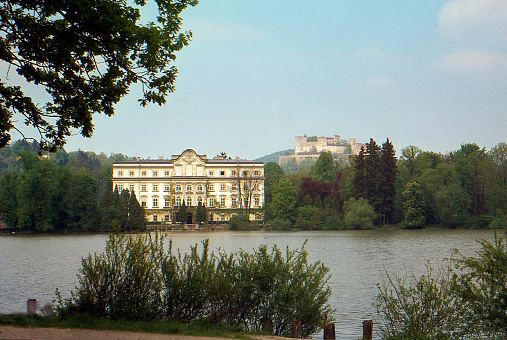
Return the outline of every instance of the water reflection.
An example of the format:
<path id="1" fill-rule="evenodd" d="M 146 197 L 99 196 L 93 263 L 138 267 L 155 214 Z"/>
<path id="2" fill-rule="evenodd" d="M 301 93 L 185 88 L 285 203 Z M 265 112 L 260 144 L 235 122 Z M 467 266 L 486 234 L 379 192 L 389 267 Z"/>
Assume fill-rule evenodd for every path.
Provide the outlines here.
<path id="1" fill-rule="evenodd" d="M 376 285 L 385 271 L 400 273 L 413 271 L 417 275 L 423 274 L 428 260 L 436 263 L 451 256 L 453 249 L 459 248 L 464 255 L 472 255 L 480 246 L 474 241 L 478 238 L 493 239 L 493 230 L 395 230 L 393 231 L 331 231 L 286 233 L 278 232 L 227 232 L 205 233 L 171 233 L 167 236 L 172 240 L 174 248 L 180 248 L 182 252 L 188 251 L 188 247 L 209 238 L 210 250 L 217 251 L 221 248 L 229 253 L 242 249 L 248 252 L 262 244 L 270 246 L 277 244 L 282 249 L 288 246 L 292 249 L 299 248 L 306 242 L 310 261 L 321 261 L 330 268 L 332 276 L 329 284 L 333 292 L 330 303 L 335 308 L 336 330 L 337 339 L 356 339 L 362 335 L 362 320 L 371 318 L 373 311 L 372 307 L 377 291 Z M 36 298 L 40 306 L 53 300 L 56 287 L 67 297 L 77 283 L 76 274 L 79 268 L 82 257 L 94 252 L 103 252 L 108 235 L 70 235 L 66 236 L 36 235 L 32 236 L 16 235 L 0 237 L 0 313 L 26 312 L 26 299 Z"/>

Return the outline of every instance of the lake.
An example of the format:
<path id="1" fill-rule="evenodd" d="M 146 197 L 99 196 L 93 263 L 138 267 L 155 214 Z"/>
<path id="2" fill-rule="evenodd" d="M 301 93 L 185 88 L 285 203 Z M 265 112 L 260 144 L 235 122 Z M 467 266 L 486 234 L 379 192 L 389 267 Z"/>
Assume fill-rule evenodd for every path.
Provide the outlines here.
<path id="1" fill-rule="evenodd" d="M 424 275 L 428 261 L 437 266 L 442 259 L 452 257 L 453 249 L 458 248 L 465 255 L 472 255 L 481 248 L 475 239 L 482 238 L 493 241 L 494 230 L 433 230 L 352 231 L 272 232 L 172 232 L 167 235 L 173 242 L 173 249 L 180 248 L 182 252 L 188 251 L 190 246 L 209 238 L 211 250 L 223 249 L 229 253 L 242 249 L 249 251 L 263 244 L 271 246 L 276 244 L 283 249 L 288 246 L 292 249 L 300 248 L 307 239 L 306 247 L 311 263 L 320 260 L 329 268 L 332 275 L 329 284 L 332 290 L 331 306 L 337 310 L 333 316 L 336 320 L 336 334 L 338 339 L 358 339 L 362 334 L 362 320 L 373 318 L 374 309 L 372 305 L 377 294 L 376 284 L 382 282 L 382 274 L 386 272 L 402 274 L 406 273 Z M 0 313 L 26 312 L 26 301 L 30 298 L 36 298 L 40 307 L 54 299 L 57 287 L 66 298 L 77 283 L 77 274 L 83 256 L 104 250 L 108 235 L 6 235 L 0 237 Z"/>

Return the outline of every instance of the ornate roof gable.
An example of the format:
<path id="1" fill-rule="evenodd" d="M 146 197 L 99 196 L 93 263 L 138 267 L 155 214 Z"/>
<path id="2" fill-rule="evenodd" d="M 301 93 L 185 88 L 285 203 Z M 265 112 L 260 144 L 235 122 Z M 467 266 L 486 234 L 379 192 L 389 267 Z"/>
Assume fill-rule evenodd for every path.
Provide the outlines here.
<path id="1" fill-rule="evenodd" d="M 206 162 L 195 151 L 191 149 L 187 149 L 179 156 L 173 161 L 174 167 L 172 176 L 204 176 L 205 172 L 204 171 Z"/>

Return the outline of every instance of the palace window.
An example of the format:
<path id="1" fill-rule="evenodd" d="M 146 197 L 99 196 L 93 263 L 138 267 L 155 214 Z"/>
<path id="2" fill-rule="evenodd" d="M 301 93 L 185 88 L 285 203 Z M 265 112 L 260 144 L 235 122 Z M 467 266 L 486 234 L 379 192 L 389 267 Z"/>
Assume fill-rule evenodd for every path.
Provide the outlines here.
<path id="1" fill-rule="evenodd" d="M 153 208 L 157 208 L 158 206 L 158 198 L 153 198 Z"/>
<path id="2" fill-rule="evenodd" d="M 225 184 L 221 183 L 223 184 L 220 184 L 220 191 L 225 191 L 226 189 L 226 188 Z"/>
<path id="3" fill-rule="evenodd" d="M 237 189 L 237 185 L 238 184 L 234 183 L 232 185 L 232 191 L 236 191 Z"/>
<path id="4" fill-rule="evenodd" d="M 146 176 L 146 171 L 142 171 L 141 174 L 141 176 Z"/>
<path id="5" fill-rule="evenodd" d="M 176 197 L 175 204 L 177 206 L 181 206 L 181 197 Z"/>
<path id="6" fill-rule="evenodd" d="M 213 176 L 214 175 L 214 171 L 209 171 L 208 174 L 209 172 L 209 176 Z"/>
<path id="7" fill-rule="evenodd" d="M 123 176 L 123 171 L 118 171 L 118 176 Z"/>
<path id="8" fill-rule="evenodd" d="M 134 190 L 134 184 L 129 184 L 129 191 L 133 192 Z"/>
<path id="9" fill-rule="evenodd" d="M 164 207 L 170 207 L 170 200 L 171 202 L 170 198 L 166 197 L 164 199 Z"/>
<path id="10" fill-rule="evenodd" d="M 197 186 L 197 191 L 202 192 L 202 186 L 203 185 L 199 184 Z"/>
<path id="11" fill-rule="evenodd" d="M 158 184 L 153 184 L 153 189 L 152 187 L 153 190 L 151 191 L 157 192 L 158 190 Z"/>
<path id="12" fill-rule="evenodd" d="M 221 199 L 220 197 L 220 203 L 221 207 L 225 207 L 226 203 L 226 200 L 223 196 Z"/>
<path id="13" fill-rule="evenodd" d="M 179 184 L 177 184 L 175 188 L 175 189 L 177 192 L 181 192 L 181 185 Z"/>
<path id="14" fill-rule="evenodd" d="M 234 169 L 232 172 L 231 170 L 231 175 L 234 176 L 238 175 L 237 174 L 237 173 Z"/>
<path id="15" fill-rule="evenodd" d="M 129 171 L 129 176 L 132 176 L 130 177 L 134 176 L 134 171 Z"/>
<path id="16" fill-rule="evenodd" d="M 254 171 L 254 176 L 259 176 L 259 171 Z"/>
<path id="17" fill-rule="evenodd" d="M 170 171 L 166 170 L 164 173 L 164 176 L 170 176 Z"/>
<path id="18" fill-rule="evenodd" d="M 119 193 L 120 191 L 120 194 L 123 189 L 123 185 L 122 184 L 117 184 L 116 186 Z"/>
<path id="19" fill-rule="evenodd" d="M 212 184 L 208 184 L 208 191 L 213 192 L 214 190 L 214 185 Z"/>
<path id="20" fill-rule="evenodd" d="M 211 207 L 215 206 L 214 205 L 214 201 L 215 203 L 214 198 L 209 198 L 208 202 L 209 202 L 208 206 Z"/>
<path id="21" fill-rule="evenodd" d="M 188 192 L 192 191 L 192 187 L 191 184 L 187 184 L 186 191 Z"/>
<path id="22" fill-rule="evenodd" d="M 201 203 L 201 205 L 203 201 L 201 196 L 198 196 L 197 198 L 198 204 Z"/>
<path id="23" fill-rule="evenodd" d="M 152 171 L 152 175 L 155 177 L 158 176 L 158 171 Z"/>
<path id="24" fill-rule="evenodd" d="M 146 206 L 146 201 L 142 201 L 141 203 L 141 207 L 142 207 L 146 208 L 147 204 Z"/>
<path id="25" fill-rule="evenodd" d="M 190 196 L 189 195 L 186 199 L 186 204 L 188 207 L 192 206 L 192 197 Z"/>
<path id="26" fill-rule="evenodd" d="M 142 184 L 141 186 L 141 190 L 142 192 L 146 192 L 147 191 L 147 187 L 146 184 Z"/>
<path id="27" fill-rule="evenodd" d="M 257 196 L 255 199 L 254 197 L 254 204 L 255 206 L 259 206 L 260 204 L 260 200 Z"/>
<path id="28" fill-rule="evenodd" d="M 225 171 L 220 171 L 220 176 L 225 176 Z"/>
<path id="29" fill-rule="evenodd" d="M 232 197 L 231 199 L 232 203 L 232 207 L 235 208 L 237 207 L 237 201 L 236 197 Z"/>
<path id="30" fill-rule="evenodd" d="M 170 192 L 170 185 L 169 184 L 165 184 L 164 187 L 164 192 Z"/>

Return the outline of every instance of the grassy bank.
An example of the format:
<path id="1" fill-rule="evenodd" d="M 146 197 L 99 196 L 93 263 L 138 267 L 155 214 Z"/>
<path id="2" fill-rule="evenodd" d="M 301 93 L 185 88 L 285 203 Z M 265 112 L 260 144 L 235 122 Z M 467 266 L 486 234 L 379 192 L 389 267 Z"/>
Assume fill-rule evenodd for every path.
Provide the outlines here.
<path id="1" fill-rule="evenodd" d="M 0 315 L 0 325 L 5 325 L 21 327 L 65 328 L 91 329 L 96 330 L 121 331 L 139 332 L 165 334 L 176 334 L 192 336 L 219 337 L 247 339 L 251 339 L 250 335 L 255 333 L 248 333 L 240 328 L 234 328 L 219 324 L 213 324 L 206 322 L 194 322 L 186 324 L 168 320 L 152 321 L 137 321 L 115 320 L 96 318 L 86 314 L 79 314 L 71 315 L 63 319 L 56 317 L 46 317 L 38 315 L 13 314 L 7 315 Z"/>

